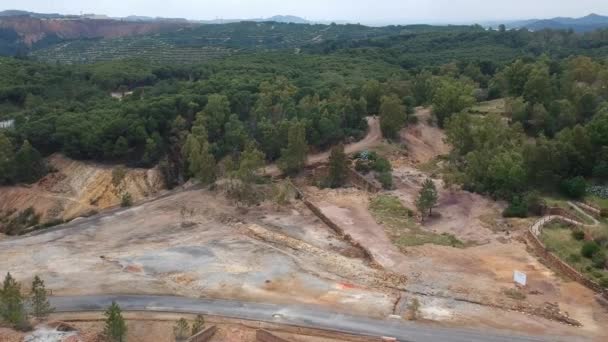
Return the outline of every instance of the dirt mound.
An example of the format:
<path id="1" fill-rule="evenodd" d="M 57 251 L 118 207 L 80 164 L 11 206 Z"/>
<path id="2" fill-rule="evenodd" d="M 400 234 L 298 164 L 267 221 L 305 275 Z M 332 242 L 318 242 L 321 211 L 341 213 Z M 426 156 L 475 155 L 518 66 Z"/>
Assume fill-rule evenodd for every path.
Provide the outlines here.
<path id="1" fill-rule="evenodd" d="M 44 177 L 36 184 L 25 186 L 0 187 L 0 212 L 20 212 L 31 206 L 41 217 L 41 222 L 47 222 L 51 220 L 65 220 L 80 216 L 90 211 L 104 209 L 120 204 L 122 193 L 130 193 L 134 201 L 140 200 L 153 194 L 164 188 L 162 178 L 157 169 L 125 169 L 124 176 L 118 181 L 113 179 L 113 173 L 114 167 L 98 165 L 72 160 L 61 155 L 56 154 L 49 157 L 48 163 L 58 171 Z"/>

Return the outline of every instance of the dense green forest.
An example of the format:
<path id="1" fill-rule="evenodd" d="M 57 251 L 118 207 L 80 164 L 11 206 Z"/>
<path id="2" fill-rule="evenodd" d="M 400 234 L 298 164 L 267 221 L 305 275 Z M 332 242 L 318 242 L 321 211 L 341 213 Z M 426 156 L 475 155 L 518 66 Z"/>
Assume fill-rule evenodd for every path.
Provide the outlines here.
<path id="1" fill-rule="evenodd" d="M 338 143 L 363 137 L 367 128 L 366 116 L 379 114 L 384 135 L 390 139 L 412 119 L 413 106 L 432 105 L 436 124 L 445 128 L 455 149 L 450 157 L 451 177 L 469 189 L 512 201 L 515 212 L 526 206 L 531 189 L 558 189 L 576 198 L 588 180 L 608 179 L 608 60 L 608 31 L 597 31 L 581 35 L 565 31 L 487 31 L 478 26 L 437 27 L 425 26 L 370 28 L 358 25 L 312 25 L 244 23 L 195 29 L 158 36 L 180 46 L 201 47 L 217 46 L 235 51 L 231 56 L 193 64 L 151 62 L 146 58 L 113 60 L 89 64 L 45 63 L 30 59 L 0 58 L 0 120 L 15 119 L 15 127 L 0 132 L 0 183 L 31 182 L 45 171 L 39 156 L 60 151 L 73 158 L 126 163 L 133 166 L 151 166 L 159 163 L 171 185 L 193 175 L 210 182 L 221 169 L 246 155 L 252 160 L 276 161 L 287 172 L 297 172 L 307 150 L 325 150 Z M 502 116 L 481 116 L 462 112 L 476 102 L 507 97 L 507 113 Z M 313 41 L 320 32 L 332 32 L 320 42 Z M 121 99 L 110 97 L 110 91 L 126 95 Z M 253 44 L 250 38 L 256 34 L 265 34 Z M 218 39 L 230 34 L 232 39 Z"/>

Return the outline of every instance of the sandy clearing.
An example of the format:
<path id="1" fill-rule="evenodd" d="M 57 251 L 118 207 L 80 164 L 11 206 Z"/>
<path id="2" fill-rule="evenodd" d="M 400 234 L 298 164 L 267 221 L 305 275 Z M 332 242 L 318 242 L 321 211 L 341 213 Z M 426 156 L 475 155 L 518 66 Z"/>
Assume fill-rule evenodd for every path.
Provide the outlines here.
<path id="1" fill-rule="evenodd" d="M 364 260 L 346 257 L 340 254 L 346 247 L 336 241 L 335 248 L 322 253 L 313 253 L 314 248 L 295 248 L 276 242 L 259 239 L 244 232 L 239 226 L 249 223 L 260 223 L 256 211 L 241 216 L 232 204 L 216 194 L 201 190 L 190 190 L 159 199 L 124 211 L 81 221 L 73 228 L 51 231 L 38 235 L 7 239 L 0 242 L 0 269 L 9 271 L 20 281 L 28 284 L 36 273 L 44 278 L 48 287 L 57 295 L 136 293 L 141 294 L 174 294 L 183 296 L 237 299 L 256 302 L 313 304 L 351 312 L 358 312 L 382 317 L 389 314 L 397 295 L 375 283 L 361 283 L 357 276 L 377 272 L 367 266 Z M 299 238 L 307 239 L 322 248 L 328 236 L 336 237 L 330 228 L 319 226 L 309 211 L 294 207 L 299 212 L 295 220 L 290 220 L 292 210 L 271 213 L 280 224 L 267 230 L 282 229 L 283 233 L 295 229 L 289 227 L 305 222 L 312 223 L 317 234 L 299 234 Z M 182 207 L 193 211 L 193 215 L 185 218 L 181 215 Z M 345 273 L 351 264 L 357 274 Z M 303 247 L 308 245 L 306 241 L 298 240 Z"/>

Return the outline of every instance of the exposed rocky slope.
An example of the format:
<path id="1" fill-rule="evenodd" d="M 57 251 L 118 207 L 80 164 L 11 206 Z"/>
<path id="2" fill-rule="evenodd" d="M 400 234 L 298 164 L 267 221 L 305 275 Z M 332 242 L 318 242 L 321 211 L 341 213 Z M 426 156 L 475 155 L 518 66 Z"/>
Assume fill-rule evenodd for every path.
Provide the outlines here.
<path id="1" fill-rule="evenodd" d="M 93 210 L 97 210 L 119 205 L 123 194 L 128 192 L 135 201 L 142 199 L 155 193 L 164 188 L 162 178 L 157 169 L 124 169 L 124 177 L 113 180 L 113 171 L 116 167 L 99 165 L 72 160 L 56 153 L 49 158 L 49 164 L 58 171 L 50 173 L 35 184 L 28 186 L 20 186 L 0 187 L 0 213 L 19 212 L 31 207 L 41 216 L 41 223 L 56 219 L 70 219 L 84 214 Z"/>

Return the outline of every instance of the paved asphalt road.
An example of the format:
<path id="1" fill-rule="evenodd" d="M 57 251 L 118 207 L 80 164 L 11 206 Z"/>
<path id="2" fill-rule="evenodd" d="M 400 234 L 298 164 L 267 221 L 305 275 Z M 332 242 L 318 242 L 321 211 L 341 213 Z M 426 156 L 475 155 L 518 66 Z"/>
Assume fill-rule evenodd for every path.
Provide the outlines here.
<path id="1" fill-rule="evenodd" d="M 140 311 L 203 314 L 297 326 L 302 327 L 323 329 L 361 335 L 396 337 L 400 341 L 427 341 L 462 342 L 487 341 L 491 342 L 506 341 L 557 341 L 560 337 L 548 337 L 542 338 L 527 336 L 501 335 L 497 333 L 473 330 L 445 328 L 392 319 L 380 320 L 354 316 L 320 310 L 314 307 L 251 303 L 223 300 L 201 299 L 167 296 L 129 295 L 95 295 L 91 296 L 50 297 L 50 300 L 57 312 L 79 312 L 102 311 L 110 305 L 112 301 L 116 301 L 124 311 Z"/>

